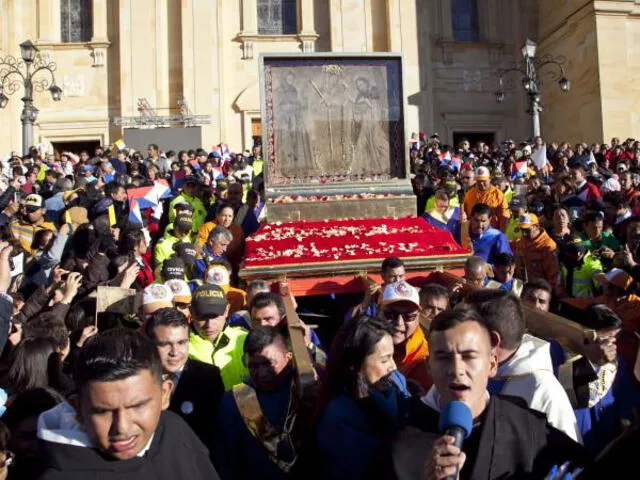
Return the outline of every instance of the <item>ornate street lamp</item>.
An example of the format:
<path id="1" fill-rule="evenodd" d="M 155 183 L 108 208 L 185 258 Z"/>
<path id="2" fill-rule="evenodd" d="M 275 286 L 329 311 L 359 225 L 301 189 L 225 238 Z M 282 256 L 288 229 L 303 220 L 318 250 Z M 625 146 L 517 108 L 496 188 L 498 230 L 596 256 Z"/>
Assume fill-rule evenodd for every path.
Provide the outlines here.
<path id="1" fill-rule="evenodd" d="M 0 109 L 5 108 L 8 103 L 10 95 L 17 91 L 22 83 L 24 90 L 24 95 L 22 99 L 24 106 L 21 114 L 22 130 L 22 141 L 23 153 L 27 154 L 33 143 L 33 126 L 38 114 L 38 110 L 33 104 L 33 92 L 49 91 L 54 102 L 60 101 L 62 96 L 62 89 L 56 85 L 54 73 L 57 65 L 53 62 L 44 60 L 39 53 L 39 49 L 28 39 L 20 45 L 21 60 L 12 56 L 0 57 Z M 42 77 L 41 73 L 45 75 L 41 80 L 34 77 Z"/>
<path id="2" fill-rule="evenodd" d="M 571 86 L 571 82 L 566 76 L 564 68 L 564 58 L 545 55 L 540 58 L 536 58 L 537 44 L 528 38 L 521 50 L 524 62 L 507 69 L 500 69 L 497 71 L 498 79 L 498 89 L 495 93 L 496 101 L 502 103 L 505 97 L 504 84 L 503 77 L 509 73 L 513 72 L 517 72 L 522 75 L 521 81 L 528 98 L 529 104 L 528 112 L 532 117 L 533 137 L 540 136 L 540 112 L 543 110 L 540 104 L 541 98 L 541 94 L 540 89 L 542 82 L 538 75 L 538 71 L 547 66 L 556 67 L 560 74 L 553 68 L 549 73 L 553 80 L 557 80 L 560 88 L 562 92 L 568 92 Z"/>

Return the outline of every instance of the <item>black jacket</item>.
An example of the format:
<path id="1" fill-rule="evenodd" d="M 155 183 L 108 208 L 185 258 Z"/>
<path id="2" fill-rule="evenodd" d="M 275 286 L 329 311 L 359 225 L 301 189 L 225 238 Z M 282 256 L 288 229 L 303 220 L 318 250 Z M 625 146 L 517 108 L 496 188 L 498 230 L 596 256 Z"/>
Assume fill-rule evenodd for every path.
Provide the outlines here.
<path id="1" fill-rule="evenodd" d="M 219 369 L 214 366 L 193 359 L 189 359 L 186 364 L 171 398 L 169 410 L 182 417 L 208 449 L 212 453 L 213 436 L 215 421 L 219 404 L 224 392 L 224 388 Z"/>
<path id="2" fill-rule="evenodd" d="M 552 427 L 547 423 L 545 415 L 530 409 L 520 399 L 504 396 L 492 396 L 479 425 L 474 427 L 472 434 L 466 439 L 462 449 L 468 457 L 460 474 L 460 480 L 525 479 L 541 479 L 545 477 L 553 465 L 559 465 L 571 460 L 577 466 L 587 466 L 591 461 L 585 449 L 562 432 Z M 399 479 L 423 478 L 425 461 L 433 442 L 443 434 L 439 433 L 439 412 L 421 402 L 417 402 L 412 410 L 410 424 L 399 433 L 392 452 L 393 477 Z"/>
<path id="3" fill-rule="evenodd" d="M 215 480 L 220 479 L 211 463 L 206 449 L 184 422 L 171 412 L 164 411 L 162 414 L 149 450 L 144 456 L 122 461 L 107 459 L 93 448 L 41 441 L 46 469 L 40 479 L 47 480 L 147 480 L 173 480 L 178 479 L 201 480 Z"/>

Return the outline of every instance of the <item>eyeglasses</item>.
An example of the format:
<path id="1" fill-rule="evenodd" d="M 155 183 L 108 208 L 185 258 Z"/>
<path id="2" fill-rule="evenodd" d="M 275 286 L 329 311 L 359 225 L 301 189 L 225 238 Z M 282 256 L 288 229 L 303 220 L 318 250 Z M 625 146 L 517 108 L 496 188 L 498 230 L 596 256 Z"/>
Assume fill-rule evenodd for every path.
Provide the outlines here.
<path id="1" fill-rule="evenodd" d="M 419 318 L 419 311 L 415 311 L 410 313 L 402 313 L 395 311 L 391 310 L 387 310 L 382 312 L 385 319 L 391 322 L 395 323 L 399 323 L 399 319 L 402 318 L 405 323 L 411 323 L 417 321 Z"/>
<path id="2" fill-rule="evenodd" d="M 4 461 L 0 462 L 0 468 L 3 468 L 11 466 L 13 464 L 15 456 L 13 452 L 7 450 L 5 453 L 5 457 Z"/>

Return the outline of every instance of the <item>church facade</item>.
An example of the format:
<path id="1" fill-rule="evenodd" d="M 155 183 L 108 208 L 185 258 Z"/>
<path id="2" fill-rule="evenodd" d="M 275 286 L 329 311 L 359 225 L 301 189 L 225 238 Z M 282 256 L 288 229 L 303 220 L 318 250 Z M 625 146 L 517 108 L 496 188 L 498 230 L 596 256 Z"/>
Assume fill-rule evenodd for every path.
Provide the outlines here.
<path id="1" fill-rule="evenodd" d="M 640 89 L 634 81 L 640 72 L 640 1 L 535 0 L 0 0 L 0 56 L 20 54 L 19 43 L 31 38 L 45 58 L 57 62 L 56 79 L 64 91 L 62 101 L 54 103 L 46 93 L 36 93 L 34 103 L 40 111 L 35 126 L 35 143 L 51 145 L 60 150 L 89 145 L 107 145 L 124 136 L 120 119 L 139 116 L 141 104 L 155 115 L 168 117 L 186 112 L 208 117 L 201 129 L 204 149 L 224 141 L 233 150 L 248 150 L 261 135 L 259 72 L 260 53 L 332 52 L 337 53 L 402 52 L 404 61 L 404 87 L 407 98 L 407 132 L 438 132 L 445 143 L 453 143 L 462 137 L 493 142 L 530 137 L 532 126 L 519 76 L 506 82 L 505 101 L 496 103 L 497 71 L 522 60 L 520 50 L 527 37 L 538 43 L 538 55 L 564 56 L 572 88 L 565 94 L 550 80 L 542 86 L 542 136 L 556 140 L 608 141 L 611 136 L 630 137 L 640 129 Z M 2 153 L 21 150 L 21 88 L 0 112 Z"/>

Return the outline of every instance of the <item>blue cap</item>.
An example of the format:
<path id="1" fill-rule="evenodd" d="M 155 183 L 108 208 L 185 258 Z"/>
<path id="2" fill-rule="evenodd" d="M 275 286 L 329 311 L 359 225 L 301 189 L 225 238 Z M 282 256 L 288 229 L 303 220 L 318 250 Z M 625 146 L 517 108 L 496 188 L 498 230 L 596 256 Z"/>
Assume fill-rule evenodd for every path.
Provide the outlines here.
<path id="1" fill-rule="evenodd" d="M 442 433 L 446 432 L 449 428 L 459 427 L 465 431 L 465 438 L 468 438 L 473 428 L 473 421 L 471 412 L 468 406 L 464 402 L 456 401 L 451 401 L 445 406 L 440 415 L 439 428 Z"/>

